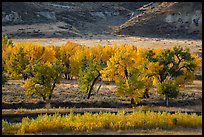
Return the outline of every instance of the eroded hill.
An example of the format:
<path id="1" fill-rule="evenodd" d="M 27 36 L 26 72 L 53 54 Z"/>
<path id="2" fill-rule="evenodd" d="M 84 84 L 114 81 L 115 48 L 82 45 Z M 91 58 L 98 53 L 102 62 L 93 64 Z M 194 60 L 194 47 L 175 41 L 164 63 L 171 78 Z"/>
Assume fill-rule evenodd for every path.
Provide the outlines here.
<path id="1" fill-rule="evenodd" d="M 16 3 L 4 2 L 2 6 L 2 13 L 3 33 L 11 36 L 12 37 L 48 37 L 82 37 L 88 35 L 98 35 L 102 34 L 104 35 L 112 33 L 111 27 L 119 25 L 123 23 L 128 20 L 133 12 L 138 8 L 142 6 L 146 2 L 133 2 L 135 3 L 127 2 L 79 2 L 22 2 Z"/>
<path id="2" fill-rule="evenodd" d="M 2 2 L 2 33 L 14 38 L 22 38 L 61 37 L 65 38 L 70 37 L 85 37 L 90 38 L 99 35 L 105 35 L 116 36 L 120 35 L 133 36 L 176 38 L 193 38 L 200 39 L 202 36 L 202 2 Z"/>
<path id="3" fill-rule="evenodd" d="M 143 8 L 137 9 L 144 11 L 143 13 L 135 16 L 123 24 L 114 28 L 114 33 L 119 34 L 135 36 L 136 35 L 148 36 L 161 37 L 170 37 L 176 38 L 174 37 L 197 38 L 201 38 L 202 36 L 202 3 L 200 2 L 154 2 L 156 3 L 151 3 L 142 7 Z"/>

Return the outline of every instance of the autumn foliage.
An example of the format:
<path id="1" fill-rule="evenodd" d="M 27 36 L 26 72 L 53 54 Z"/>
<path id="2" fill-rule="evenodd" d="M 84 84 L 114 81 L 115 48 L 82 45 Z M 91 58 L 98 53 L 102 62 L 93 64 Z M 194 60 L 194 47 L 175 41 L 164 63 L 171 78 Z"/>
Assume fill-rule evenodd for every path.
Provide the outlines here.
<path id="1" fill-rule="evenodd" d="M 85 112 L 84 115 L 71 113 L 67 115 L 53 114 L 55 115 L 47 115 L 49 114 L 40 115 L 35 119 L 31 119 L 27 117 L 23 118 L 21 123 L 13 124 L 6 121 L 2 120 L 2 130 L 3 134 L 21 134 L 36 133 L 44 131 L 50 131 L 58 129 L 63 129 L 69 132 L 72 131 L 83 131 L 90 132 L 95 130 L 108 129 L 114 130 L 135 129 L 141 129 L 145 130 L 158 129 L 167 129 L 165 130 L 173 129 L 182 128 L 180 127 L 187 128 L 192 128 L 192 127 L 196 128 L 202 126 L 202 117 L 195 114 L 191 114 L 176 112 L 175 114 L 171 114 L 167 112 L 155 112 L 149 111 L 145 112 L 141 111 L 137 111 L 130 113 L 126 113 L 125 111 L 121 111 L 116 114 L 112 113 L 102 112 L 94 114 L 90 112 Z"/>
<path id="2" fill-rule="evenodd" d="M 63 77 L 66 79 L 77 79 L 81 91 L 87 92 L 89 95 L 94 88 L 95 83 L 101 80 L 106 81 L 104 80 L 114 81 L 116 85 L 116 95 L 125 98 L 129 98 L 132 103 L 139 103 L 147 90 L 152 87 L 157 87 L 157 92 L 166 96 L 166 103 L 168 107 L 168 98 L 177 96 L 180 88 L 184 87 L 185 84 L 189 84 L 194 78 L 194 72 L 202 60 L 195 54 L 191 53 L 189 49 L 184 49 L 180 47 L 175 47 L 171 49 L 162 49 L 158 48 L 150 49 L 145 49 L 135 46 L 126 44 L 120 45 L 108 45 L 104 46 L 100 45 L 87 46 L 78 44 L 73 42 L 68 42 L 58 47 L 56 46 L 43 46 L 37 43 L 27 42 L 16 43 L 14 44 L 5 37 L 2 37 L 2 57 L 3 71 L 9 75 L 9 77 L 24 78 L 25 82 L 24 88 L 31 93 L 28 93 L 31 95 L 39 95 L 45 98 L 51 95 L 55 86 Z"/>

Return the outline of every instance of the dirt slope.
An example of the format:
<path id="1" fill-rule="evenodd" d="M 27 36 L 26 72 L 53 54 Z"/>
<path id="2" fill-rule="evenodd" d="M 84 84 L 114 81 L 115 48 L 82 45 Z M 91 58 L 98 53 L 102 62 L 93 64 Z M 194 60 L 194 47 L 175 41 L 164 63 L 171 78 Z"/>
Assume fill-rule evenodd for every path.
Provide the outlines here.
<path id="1" fill-rule="evenodd" d="M 153 2 L 155 3 L 150 3 L 146 5 L 139 9 L 140 10 L 144 11 L 144 13 L 138 15 L 133 17 L 123 24 L 118 26 L 114 28 L 114 33 L 119 34 L 135 36 L 143 36 L 166 37 L 197 38 L 201 38 L 202 36 L 202 3 L 200 2 Z"/>

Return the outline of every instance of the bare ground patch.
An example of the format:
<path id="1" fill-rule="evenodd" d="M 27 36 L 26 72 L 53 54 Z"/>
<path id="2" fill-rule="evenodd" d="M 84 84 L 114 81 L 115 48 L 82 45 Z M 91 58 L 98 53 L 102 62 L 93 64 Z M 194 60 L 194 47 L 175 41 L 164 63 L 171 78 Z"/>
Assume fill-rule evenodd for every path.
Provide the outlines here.
<path id="1" fill-rule="evenodd" d="M 81 92 L 79 88 L 76 80 L 63 80 L 61 83 L 57 85 L 52 96 L 51 103 L 52 107 L 56 108 L 61 107 L 87 108 L 131 108 L 130 100 L 116 96 L 115 91 L 116 87 L 114 83 L 104 82 L 101 88 L 98 93 L 94 92 L 93 93 L 90 99 L 87 99 L 87 95 L 85 93 Z M 6 85 L 2 89 L 2 109 L 9 109 L 26 108 L 28 109 L 41 108 L 45 107 L 45 104 L 40 97 L 33 96 L 33 97 L 26 96 L 22 87 L 24 80 L 9 80 Z M 186 85 L 186 88 L 183 90 L 181 90 L 179 96 L 175 99 L 170 99 L 170 107 L 167 109 L 175 110 L 179 110 L 186 109 L 187 111 L 191 111 L 202 112 L 202 81 L 197 80 L 191 85 Z M 156 93 L 154 87 L 150 91 L 150 98 L 146 98 L 141 101 L 136 107 L 143 105 L 148 106 L 157 110 L 164 110 L 166 109 L 164 100 L 164 96 L 160 95 Z"/>

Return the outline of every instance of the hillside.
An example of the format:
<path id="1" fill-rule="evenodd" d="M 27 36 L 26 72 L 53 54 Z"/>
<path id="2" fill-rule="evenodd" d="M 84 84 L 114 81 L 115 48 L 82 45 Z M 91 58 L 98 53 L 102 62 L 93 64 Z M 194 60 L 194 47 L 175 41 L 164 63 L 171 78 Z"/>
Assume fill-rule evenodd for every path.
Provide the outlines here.
<path id="1" fill-rule="evenodd" d="M 135 36 L 139 35 L 141 36 L 152 37 L 150 36 L 159 37 L 170 37 L 168 38 L 175 37 L 179 37 L 184 38 L 182 37 L 191 38 L 201 38 L 202 36 L 202 3 L 200 2 L 156 2 L 154 3 L 150 3 L 146 5 L 139 9 L 137 10 L 143 11 L 143 13 L 135 16 L 124 23 L 114 28 L 114 33 L 119 34 Z"/>
<path id="2" fill-rule="evenodd" d="M 2 2 L 2 33 L 14 38 L 26 38 L 57 37 L 61 38 L 74 37 L 78 37 L 89 38 L 97 36 L 118 36 L 122 35 L 129 36 L 160 37 L 167 38 L 188 38 L 201 39 L 202 35 L 202 2 L 96 2 L 25 2 L 18 2 L 14 3 L 8 2 Z"/>
<path id="3" fill-rule="evenodd" d="M 12 37 L 74 37 L 79 37 L 97 35 L 104 35 L 112 33 L 110 27 L 119 25 L 123 23 L 128 20 L 133 12 L 138 8 L 142 6 L 148 2 L 116 2 L 96 2 L 98 3 L 90 2 L 29 2 L 22 2 L 14 3 L 4 2 L 2 6 L 2 14 L 3 34 L 6 34 Z"/>

